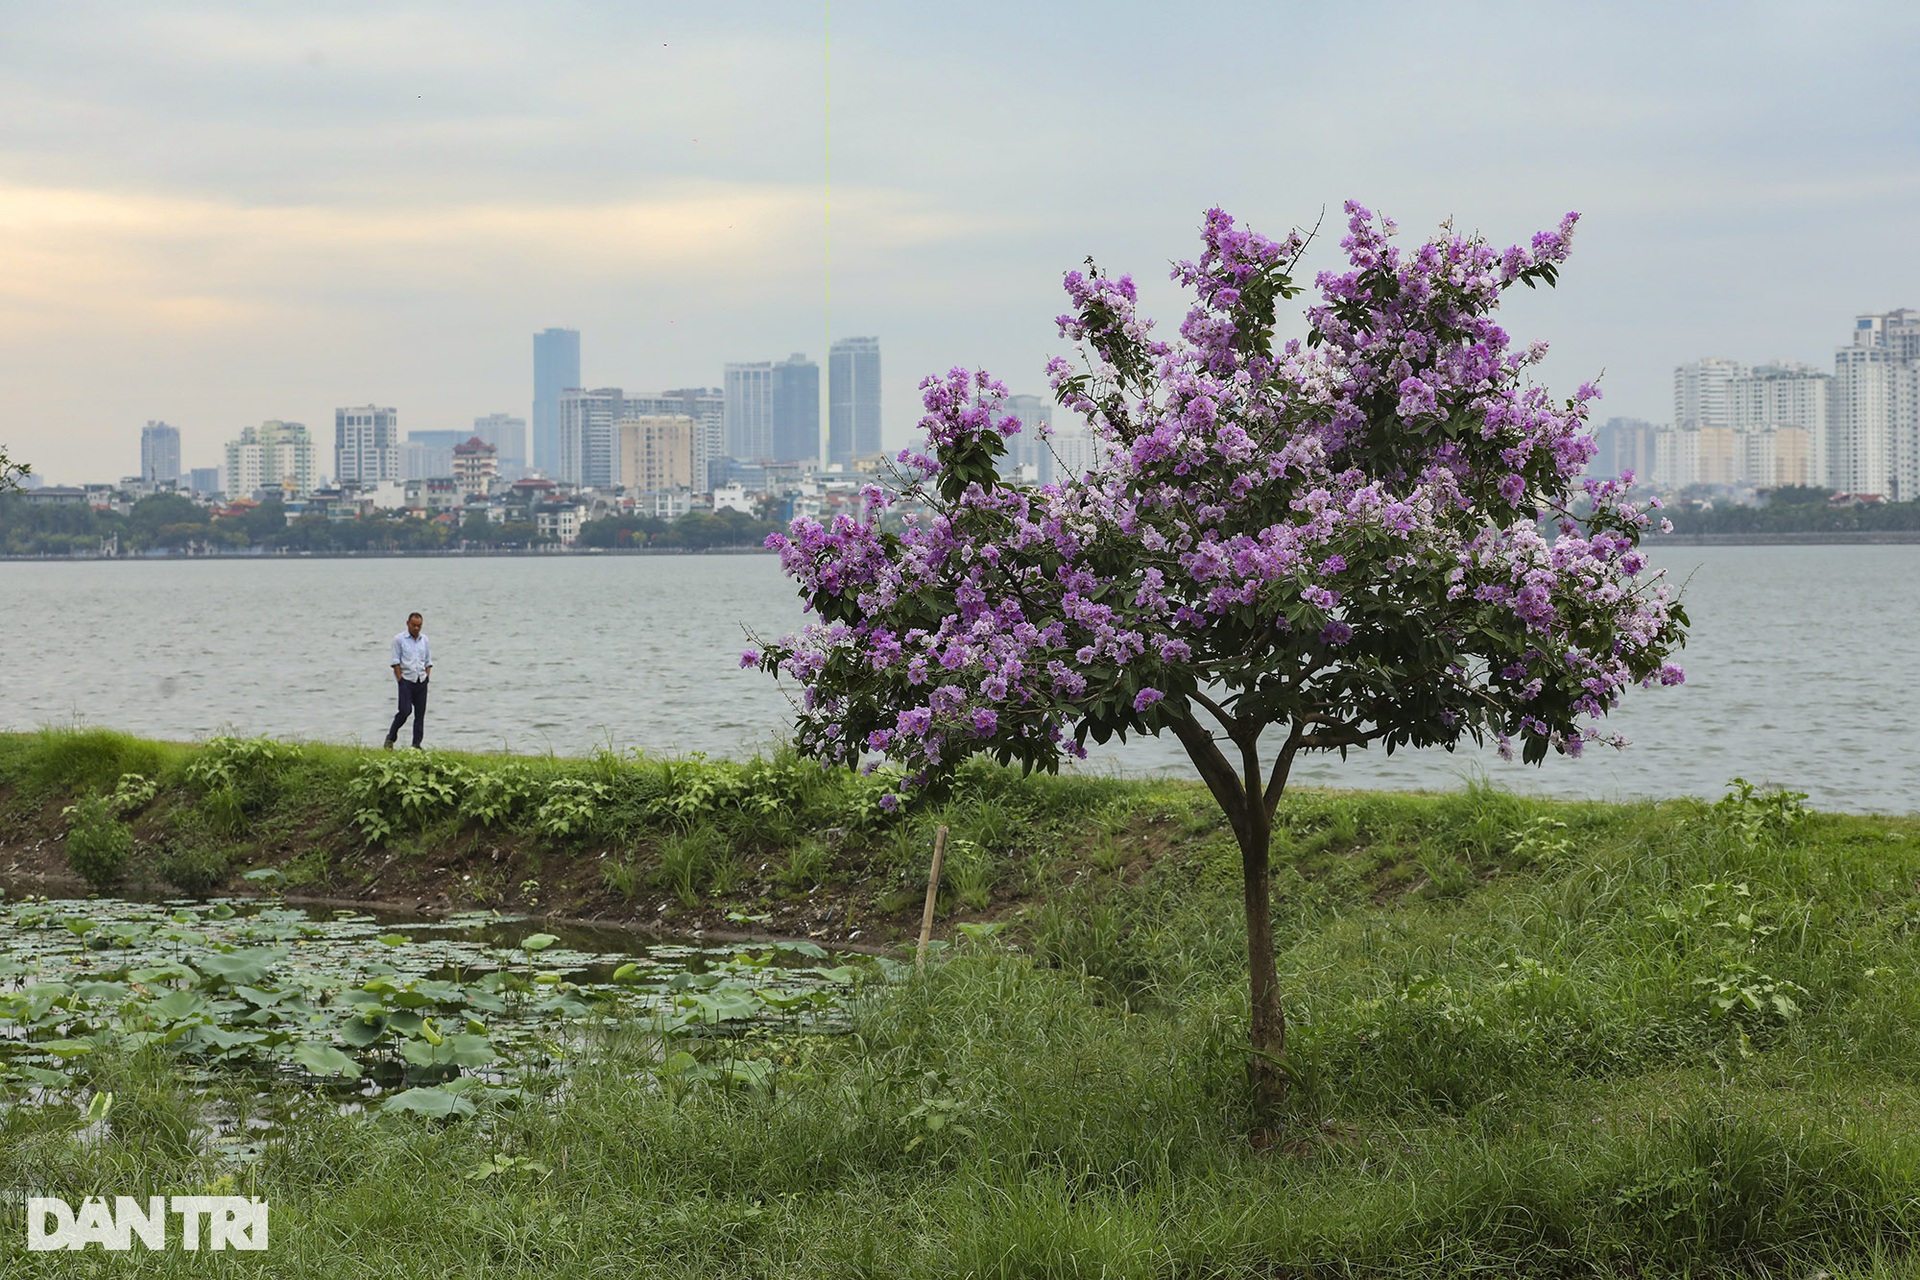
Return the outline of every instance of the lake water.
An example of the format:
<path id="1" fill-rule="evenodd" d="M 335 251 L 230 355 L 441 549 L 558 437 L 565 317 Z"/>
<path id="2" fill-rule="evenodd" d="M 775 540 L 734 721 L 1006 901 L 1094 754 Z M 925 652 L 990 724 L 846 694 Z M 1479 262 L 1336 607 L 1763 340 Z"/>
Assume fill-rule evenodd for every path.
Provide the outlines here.
<path id="1" fill-rule="evenodd" d="M 782 690 L 762 674 L 737 668 L 749 632 L 777 637 L 801 621 L 797 599 L 771 555 L 0 563 L 0 730 L 84 722 L 175 740 L 224 732 L 377 744 L 394 710 L 388 647 L 409 609 L 424 612 L 436 659 L 428 721 L 429 743 L 470 749 L 581 754 L 606 745 L 665 753 L 745 754 L 769 744 L 791 721 Z M 1716 798 L 1735 774 L 1808 792 L 1815 807 L 1854 811 L 1920 811 L 1916 654 L 1920 652 L 1920 545 L 1658 548 L 1653 556 L 1683 582 L 1693 628 L 1684 687 L 1630 691 L 1612 722 L 1634 745 L 1530 768 L 1480 752 L 1358 753 L 1301 761 L 1295 781 L 1346 787 L 1453 788 L 1477 770 L 1517 791 L 1604 799 L 1689 794 Z M 1132 742 L 1083 766 L 1132 774 L 1189 771 L 1172 740 Z"/>

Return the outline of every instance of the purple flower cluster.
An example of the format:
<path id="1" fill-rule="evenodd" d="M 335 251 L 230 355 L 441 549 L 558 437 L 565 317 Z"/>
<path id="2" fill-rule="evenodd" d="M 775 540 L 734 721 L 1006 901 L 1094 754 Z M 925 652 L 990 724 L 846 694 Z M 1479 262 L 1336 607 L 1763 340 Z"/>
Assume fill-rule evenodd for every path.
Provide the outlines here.
<path id="1" fill-rule="evenodd" d="M 1504 288 L 1553 277 L 1567 253 L 1576 216 L 1510 250 L 1449 233 L 1403 254 L 1389 222 L 1349 203 L 1345 271 L 1320 274 L 1308 340 L 1273 343 L 1275 302 L 1298 291 L 1289 273 L 1303 239 L 1269 240 L 1210 210 L 1199 259 L 1173 268 L 1196 298 L 1175 343 L 1154 339 L 1130 278 L 1070 272 L 1061 333 L 1078 344 L 1082 362 L 1050 361 L 1053 392 L 1099 436 L 1105 460 L 1084 478 L 1037 488 L 1008 487 L 978 469 L 978 448 L 1020 428 L 998 410 L 1006 389 L 985 374 L 958 368 L 922 383 L 927 453 L 905 452 L 906 494 L 923 513 L 899 515 L 875 489 L 861 519 L 801 520 L 770 540 L 820 622 L 742 659 L 802 686 L 798 739 L 807 750 L 847 763 L 881 752 L 921 779 L 977 750 L 1045 768 L 1112 733 L 1153 732 L 1208 713 L 1295 726 L 1303 748 L 1491 739 L 1506 750 L 1577 752 L 1629 683 L 1680 681 L 1667 656 L 1684 638 L 1684 616 L 1637 549 L 1651 514 L 1625 499 L 1626 483 L 1579 481 L 1594 446 L 1584 426 L 1591 385 L 1558 403 L 1528 378 L 1545 345 L 1515 349 L 1493 318 Z"/>

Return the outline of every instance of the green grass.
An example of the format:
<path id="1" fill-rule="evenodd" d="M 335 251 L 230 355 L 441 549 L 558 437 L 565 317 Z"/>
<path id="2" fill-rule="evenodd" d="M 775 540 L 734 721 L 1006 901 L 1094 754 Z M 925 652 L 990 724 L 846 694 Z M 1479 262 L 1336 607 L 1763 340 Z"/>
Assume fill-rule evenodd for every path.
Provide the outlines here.
<path id="1" fill-rule="evenodd" d="M 88 1138 L 76 1107 L 13 1108 L 0 1117 L 0 1184 L 66 1194 L 191 1192 L 224 1176 L 274 1204 L 270 1267 L 244 1256 L 27 1257 L 15 1209 L 0 1213 L 0 1274 L 367 1276 L 1430 1276 L 1920 1275 L 1920 964 L 1920 821 L 1795 813 L 1762 797 L 1622 805 L 1534 802 L 1478 786 L 1445 796 L 1298 792 L 1281 807 L 1274 910 L 1295 1080 L 1283 1129 L 1252 1131 L 1242 1049 L 1247 1017 L 1236 850 L 1196 787 L 973 772 L 914 813 L 827 838 L 864 795 L 836 774 L 790 785 L 789 834 L 764 844 L 775 886 L 924 883 L 931 822 L 970 842 L 1007 929 L 991 941 L 961 941 L 921 978 L 873 990 L 847 1036 L 772 1045 L 781 1065 L 764 1090 L 691 1082 L 641 1029 L 618 1030 L 582 1049 L 567 1080 L 525 1104 L 454 1124 L 344 1116 L 313 1100 L 294 1104 L 253 1164 L 229 1168 L 200 1152 L 198 1099 L 158 1062 L 103 1063 L 97 1085 L 117 1095 L 104 1137 Z M 522 761 L 528 776 L 592 779 L 609 788 L 593 819 L 606 833 L 549 842 L 545 869 L 620 838 L 672 848 L 670 893 L 704 894 L 720 851 L 748 847 L 755 782 L 705 810 L 661 807 L 696 790 L 698 764 Z M 310 746 L 256 820 L 292 823 L 294 796 L 351 834 L 324 780 L 351 781 L 364 756 Z M 62 777 L 99 790 L 136 744 L 83 751 L 61 742 Z M 0 740 L 0 784 L 23 788 L 37 740 Z M 606 876 L 638 889 L 663 869 L 644 860 Z M 166 781 L 154 806 L 189 805 L 182 781 Z M 496 1155 L 521 1162 L 479 1178 Z"/>

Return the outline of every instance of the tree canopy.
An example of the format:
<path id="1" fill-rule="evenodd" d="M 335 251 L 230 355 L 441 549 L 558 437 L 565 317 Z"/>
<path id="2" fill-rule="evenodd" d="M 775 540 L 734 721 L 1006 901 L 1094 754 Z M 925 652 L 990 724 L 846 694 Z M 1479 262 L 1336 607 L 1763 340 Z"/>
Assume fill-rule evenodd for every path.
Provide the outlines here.
<path id="1" fill-rule="evenodd" d="M 1578 753 L 1628 684 L 1682 679 L 1667 657 L 1684 639 L 1685 615 L 1637 548 L 1652 517 L 1614 482 L 1578 480 L 1594 446 L 1584 427 L 1591 384 L 1558 401 L 1530 378 L 1546 345 L 1515 348 L 1493 317 L 1504 289 L 1555 284 L 1576 218 L 1506 251 L 1449 230 L 1403 254 L 1390 221 L 1348 204 L 1345 271 L 1321 273 L 1302 339 L 1275 342 L 1278 305 L 1302 292 L 1293 275 L 1306 237 L 1267 238 L 1209 210 L 1199 259 L 1172 271 L 1195 298 L 1175 340 L 1156 339 L 1129 276 L 1068 272 L 1061 330 L 1079 357 L 1049 362 L 1052 390 L 1105 444 L 1105 459 L 1083 477 L 1034 489 L 1002 483 L 995 464 L 1022 423 L 1000 411 L 1006 389 L 984 372 L 956 369 L 922 383 L 928 451 L 902 453 L 904 491 L 930 512 L 884 530 L 885 493 L 869 490 L 864 517 L 800 522 L 772 540 L 817 622 L 743 659 L 804 686 L 795 738 L 806 751 L 847 765 L 887 755 L 919 786 L 976 752 L 1046 770 L 1095 743 L 1133 733 L 1173 733 L 1235 827 L 1246 873 L 1256 1081 L 1271 1089 L 1284 1047 L 1267 921 L 1271 819 L 1298 752 L 1492 743 L 1535 763 L 1551 751 Z"/>

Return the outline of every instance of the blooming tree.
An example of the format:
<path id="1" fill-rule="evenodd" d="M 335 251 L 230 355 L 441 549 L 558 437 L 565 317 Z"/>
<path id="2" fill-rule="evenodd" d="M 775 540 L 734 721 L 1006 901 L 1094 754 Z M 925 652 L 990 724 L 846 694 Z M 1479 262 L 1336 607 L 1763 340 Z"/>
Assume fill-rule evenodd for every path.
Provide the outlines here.
<path id="1" fill-rule="evenodd" d="M 1227 816 L 1242 854 L 1250 968 L 1252 1073 L 1258 1100 L 1271 1106 L 1284 1087 L 1285 1027 L 1272 951 L 1269 844 L 1276 807 L 1301 752 L 1492 743 L 1531 762 L 1603 739 L 1594 726 L 1630 683 L 1680 682 L 1667 658 L 1684 640 L 1685 615 L 1637 548 L 1651 515 L 1624 497 L 1625 482 L 1578 480 L 1594 446 L 1583 428 L 1592 385 L 1558 403 L 1528 377 L 1545 344 L 1515 349 L 1492 317 L 1507 287 L 1554 283 L 1577 216 L 1507 251 L 1448 231 L 1407 254 L 1393 243 L 1394 224 L 1348 203 L 1347 270 L 1319 274 L 1305 341 L 1274 342 L 1277 304 L 1302 292 L 1292 273 L 1305 241 L 1258 236 L 1217 209 L 1206 214 L 1202 255 L 1172 272 L 1196 297 L 1176 340 L 1163 342 L 1137 313 L 1133 280 L 1075 271 L 1064 279 L 1073 310 L 1057 322 L 1081 358 L 1049 362 L 1052 391 L 1103 440 L 1105 459 L 1086 475 L 1033 489 L 1001 482 L 994 465 L 1021 424 L 998 411 L 1006 389 L 985 374 L 959 369 L 923 382 L 927 451 L 901 454 L 906 493 L 926 510 L 882 526 L 889 497 L 870 487 L 863 516 L 799 521 L 770 540 L 818 621 L 742 660 L 802 686 L 796 738 L 805 751 L 849 766 L 890 757 L 920 786 L 974 753 L 1045 770 L 1117 735 L 1172 733 Z"/>

